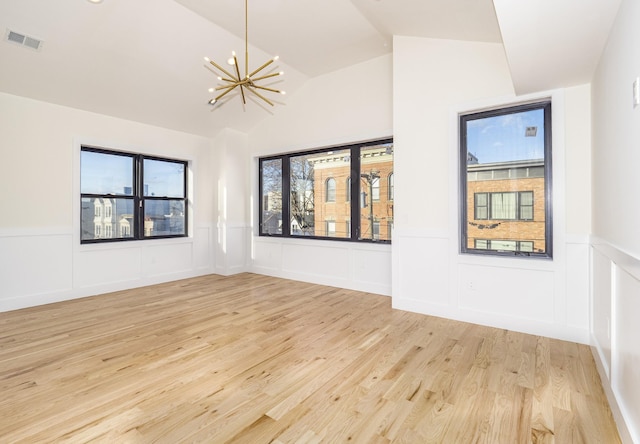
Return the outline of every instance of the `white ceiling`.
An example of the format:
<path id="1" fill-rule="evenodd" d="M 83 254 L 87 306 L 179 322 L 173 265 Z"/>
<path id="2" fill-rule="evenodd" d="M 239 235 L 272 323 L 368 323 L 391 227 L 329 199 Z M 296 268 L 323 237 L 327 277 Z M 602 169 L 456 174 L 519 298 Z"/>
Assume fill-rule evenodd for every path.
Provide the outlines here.
<path id="1" fill-rule="evenodd" d="M 4 41 L 0 42 L 0 91 L 182 131 L 209 136 L 226 126 L 246 132 L 258 121 L 278 112 L 279 103 L 273 108 L 255 102 L 243 107 L 239 99 L 231 100 L 216 109 L 206 103 L 212 95 L 206 90 L 217 82 L 202 60 L 205 55 L 222 64 L 233 50 L 243 55 L 245 42 L 244 4 L 243 0 L 105 0 L 100 4 L 92 4 L 86 0 L 1 0 L 0 5 L 0 33 L 8 29 L 43 40 L 42 50 L 36 51 Z M 282 103 L 310 78 L 390 53 L 394 35 L 504 43 L 516 91 L 528 92 L 589 82 L 621 0 L 322 0 L 249 0 L 248 23 L 250 66 L 255 67 L 277 54 L 281 57 L 278 66 L 286 74 L 277 86 L 289 94 L 277 99 Z"/>
<path id="2" fill-rule="evenodd" d="M 248 27 L 249 41 L 267 52 L 280 55 L 283 60 L 303 73 L 311 77 L 323 74 L 391 52 L 392 36 L 397 35 L 494 42 L 502 42 L 492 0 L 325 0 L 321 1 L 297 0 L 248 0 Z M 245 2 L 241 0 L 175 0 L 179 3 L 234 34 L 243 37 L 245 33 Z"/>
<path id="3" fill-rule="evenodd" d="M 522 94 L 559 87 L 589 83 L 600 57 L 620 4 L 619 0 L 494 0 L 506 52 L 516 93 Z"/>

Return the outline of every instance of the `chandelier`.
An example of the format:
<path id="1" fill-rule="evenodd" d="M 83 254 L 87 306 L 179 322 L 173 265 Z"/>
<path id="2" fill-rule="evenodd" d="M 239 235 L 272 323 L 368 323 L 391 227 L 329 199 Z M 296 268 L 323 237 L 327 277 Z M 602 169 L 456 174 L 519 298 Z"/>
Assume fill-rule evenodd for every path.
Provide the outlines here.
<path id="1" fill-rule="evenodd" d="M 222 75 L 218 76 L 218 81 L 223 82 L 216 87 L 208 89 L 210 93 L 217 92 L 221 92 L 207 103 L 214 105 L 219 102 L 221 98 L 237 88 L 239 88 L 243 104 L 246 104 L 245 91 L 254 95 L 270 105 L 274 107 L 274 103 L 263 95 L 258 91 L 265 91 L 274 93 L 285 94 L 285 91 L 283 91 L 258 84 L 258 82 L 275 77 L 283 75 L 283 71 L 277 72 L 267 73 L 266 68 L 278 59 L 278 55 L 272 58 L 256 69 L 249 73 L 248 38 L 248 23 L 247 0 L 245 0 L 245 67 L 244 76 L 241 75 L 237 57 L 235 51 L 232 51 L 232 57 L 228 60 L 228 64 L 232 66 L 231 72 L 227 70 L 207 57 L 204 57 L 205 61 L 212 65 Z"/>

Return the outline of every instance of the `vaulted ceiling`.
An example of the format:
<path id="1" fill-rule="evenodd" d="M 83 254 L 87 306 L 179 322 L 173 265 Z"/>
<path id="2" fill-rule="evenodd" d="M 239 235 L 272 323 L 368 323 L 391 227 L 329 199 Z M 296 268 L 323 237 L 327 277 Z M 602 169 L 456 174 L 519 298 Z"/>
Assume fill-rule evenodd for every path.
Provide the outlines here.
<path id="1" fill-rule="evenodd" d="M 108 115 L 207 136 L 226 126 L 247 132 L 257 121 L 279 111 L 265 104 L 250 103 L 244 108 L 240 100 L 230 101 L 217 110 L 206 103 L 212 96 L 206 89 L 216 84 L 215 75 L 205 66 L 203 55 L 223 63 L 234 49 L 239 55 L 244 53 L 245 13 L 243 0 L 105 0 L 97 5 L 85 0 L 1 0 L 0 5 L 0 26 L 5 38 L 0 44 L 0 91 Z M 517 93 L 524 93 L 589 82 L 621 0 L 409 0 L 248 0 L 248 31 L 250 66 L 257 66 L 278 53 L 278 68 L 286 71 L 283 80 L 273 86 L 293 94 L 307 79 L 390 53 L 393 35 L 503 43 Z M 9 30 L 43 41 L 39 51 L 6 40 Z M 286 103 L 286 96 L 275 100 Z"/>

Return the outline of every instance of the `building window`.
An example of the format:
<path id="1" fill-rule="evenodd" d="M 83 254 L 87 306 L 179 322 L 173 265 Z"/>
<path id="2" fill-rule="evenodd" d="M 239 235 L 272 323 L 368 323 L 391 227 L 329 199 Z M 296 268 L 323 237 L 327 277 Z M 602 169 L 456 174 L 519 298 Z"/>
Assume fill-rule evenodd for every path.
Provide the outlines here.
<path id="1" fill-rule="evenodd" d="M 392 201 L 394 198 L 394 175 L 392 172 L 388 177 L 388 200 Z"/>
<path id="2" fill-rule="evenodd" d="M 380 239 L 380 223 L 379 221 L 375 221 L 373 224 L 373 235 L 374 239 Z"/>
<path id="3" fill-rule="evenodd" d="M 331 237 L 336 236 L 336 222 L 334 221 L 325 221 L 326 235 L 327 236 Z"/>
<path id="4" fill-rule="evenodd" d="M 551 101 L 534 103 L 475 113 L 460 115 L 460 157 L 463 161 L 460 166 L 461 220 L 461 253 L 471 253 L 552 258 L 551 167 Z"/>
<path id="5" fill-rule="evenodd" d="M 330 178 L 326 180 L 326 192 L 325 194 L 326 198 L 325 202 L 335 202 L 336 200 L 336 181 L 334 178 Z"/>
<path id="6" fill-rule="evenodd" d="M 533 241 L 516 241 L 512 240 L 486 239 L 475 239 L 475 249 L 492 250 L 506 252 L 524 252 L 529 253 L 533 252 Z"/>
<path id="7" fill-rule="evenodd" d="M 388 221 L 393 219 L 393 205 L 387 203 L 388 191 L 380 192 L 380 177 L 388 177 L 393 171 L 393 143 L 391 138 L 377 141 L 314 150 L 307 152 L 278 155 L 259 159 L 259 235 L 268 236 L 323 238 L 358 241 L 390 242 L 390 236 L 374 226 L 374 222 Z M 360 195 L 360 200 L 351 198 Z M 361 180 L 350 180 L 358 176 Z"/>
<path id="8" fill-rule="evenodd" d="M 373 201 L 379 201 L 380 199 L 380 178 L 375 176 L 372 180 L 372 192 L 371 196 Z"/>
<path id="9" fill-rule="evenodd" d="M 474 215 L 475 220 L 533 220 L 533 191 L 521 191 L 519 192 L 482 192 L 474 194 Z"/>
<path id="10" fill-rule="evenodd" d="M 83 146 L 81 150 L 81 243 L 87 243 L 187 236 L 187 161 L 160 158 Z M 113 227 L 117 220 L 119 228 L 115 231 Z"/>
<path id="11" fill-rule="evenodd" d="M 105 199 L 105 218 L 109 218 L 109 220 L 112 216 L 112 208 L 111 201 L 107 199 L 106 201 Z"/>
<path id="12" fill-rule="evenodd" d="M 348 177 L 345 184 L 345 188 L 346 202 L 350 202 L 351 200 L 351 177 Z"/>

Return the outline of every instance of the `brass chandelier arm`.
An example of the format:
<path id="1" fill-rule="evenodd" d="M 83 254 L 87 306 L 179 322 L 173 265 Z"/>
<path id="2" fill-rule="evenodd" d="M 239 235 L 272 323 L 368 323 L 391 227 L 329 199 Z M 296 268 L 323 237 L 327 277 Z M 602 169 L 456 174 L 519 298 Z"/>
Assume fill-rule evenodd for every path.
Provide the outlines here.
<path id="1" fill-rule="evenodd" d="M 227 88 L 228 89 L 216 97 L 214 98 L 212 102 L 216 102 L 234 89 L 239 85 L 237 84 L 234 85 L 220 88 L 221 89 Z"/>
<path id="2" fill-rule="evenodd" d="M 233 55 L 234 65 L 237 77 L 239 79 L 241 78 L 237 59 L 237 58 L 234 52 Z M 239 82 L 240 88 L 243 104 L 246 104 L 246 100 L 243 86 L 244 82 Z"/>
<path id="3" fill-rule="evenodd" d="M 269 65 L 274 62 L 274 59 L 271 59 L 265 63 L 261 66 L 249 74 L 248 77 L 251 77 L 259 72 L 265 68 Z"/>
<path id="4" fill-rule="evenodd" d="M 248 90 L 269 104 L 269 105 L 274 106 L 274 103 L 269 100 L 265 97 L 257 92 L 255 89 L 256 88 L 247 88 Z"/>
<path id="5" fill-rule="evenodd" d="M 255 78 L 252 78 L 252 81 L 259 81 L 265 79 L 282 75 L 281 71 L 277 73 L 274 73 L 270 74 Z"/>
<path id="6" fill-rule="evenodd" d="M 275 89 L 267 87 L 257 85 L 253 85 L 254 88 L 258 88 L 259 89 L 268 91 L 276 93 L 282 93 L 282 91 Z"/>
<path id="7" fill-rule="evenodd" d="M 219 86 L 213 89 L 216 91 L 225 90 L 230 88 L 234 88 L 240 85 L 240 84 L 236 82 L 236 83 L 229 85 Z"/>
<path id="8" fill-rule="evenodd" d="M 234 76 L 212 60 L 208 60 L 210 61 L 208 62 L 220 71 L 229 77 L 233 78 Z"/>

